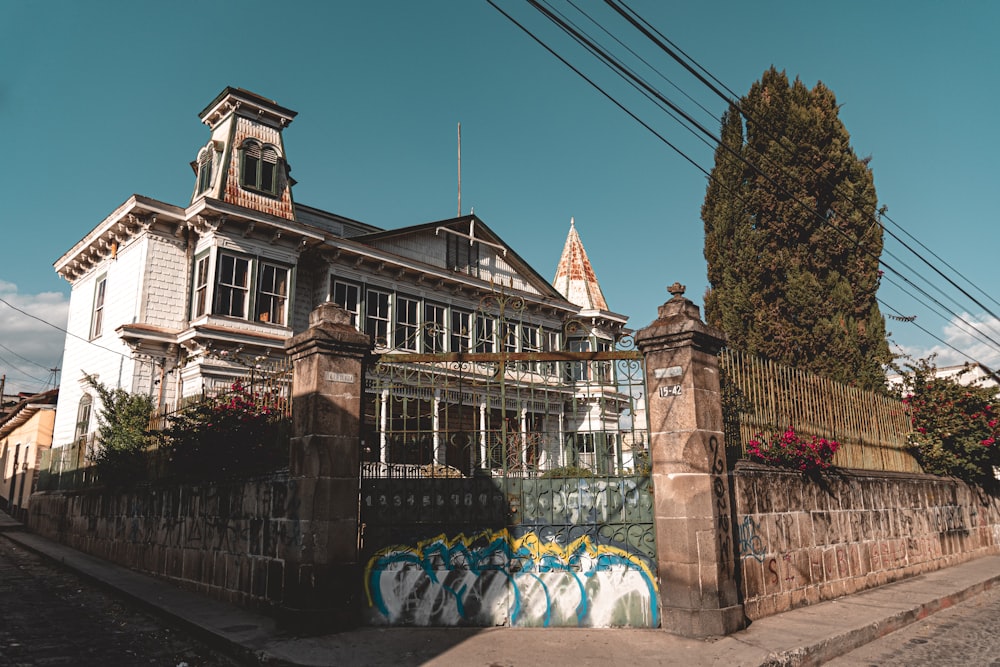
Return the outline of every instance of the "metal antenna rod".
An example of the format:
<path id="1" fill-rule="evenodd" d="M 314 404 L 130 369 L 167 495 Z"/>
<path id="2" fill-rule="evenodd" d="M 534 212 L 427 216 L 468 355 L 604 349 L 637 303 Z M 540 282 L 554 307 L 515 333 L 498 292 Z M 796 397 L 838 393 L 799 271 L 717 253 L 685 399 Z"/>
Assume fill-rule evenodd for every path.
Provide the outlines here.
<path id="1" fill-rule="evenodd" d="M 461 217 L 462 213 L 461 194 L 461 124 L 459 121 L 457 128 L 458 150 L 458 217 Z"/>

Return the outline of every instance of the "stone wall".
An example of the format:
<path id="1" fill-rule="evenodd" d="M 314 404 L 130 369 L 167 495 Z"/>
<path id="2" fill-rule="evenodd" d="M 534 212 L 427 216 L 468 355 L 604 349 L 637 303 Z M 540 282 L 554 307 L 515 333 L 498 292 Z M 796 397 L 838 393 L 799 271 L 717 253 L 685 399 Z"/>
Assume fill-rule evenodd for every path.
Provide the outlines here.
<path id="1" fill-rule="evenodd" d="M 1000 499 L 954 479 L 922 475 L 836 471 L 814 481 L 794 472 L 780 471 L 741 461 L 732 474 L 736 513 L 736 537 L 742 577 L 741 585 L 747 617 L 753 620 L 979 557 L 1000 553 Z"/>
<path id="2" fill-rule="evenodd" d="M 298 485 L 284 473 L 243 482 L 147 487 L 129 492 L 113 493 L 96 490 L 46 492 L 33 494 L 29 524 L 32 531 L 92 555 L 137 570 L 162 577 L 220 599 L 251 606 L 275 607 L 283 602 L 285 560 L 289 551 L 302 551 L 304 522 L 298 519 Z"/>

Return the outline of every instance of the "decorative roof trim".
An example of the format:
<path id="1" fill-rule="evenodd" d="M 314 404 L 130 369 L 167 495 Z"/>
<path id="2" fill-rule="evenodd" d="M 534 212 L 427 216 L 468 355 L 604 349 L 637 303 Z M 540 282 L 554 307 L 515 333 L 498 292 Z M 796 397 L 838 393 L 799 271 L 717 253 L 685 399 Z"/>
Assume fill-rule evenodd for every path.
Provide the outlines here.
<path id="1" fill-rule="evenodd" d="M 227 87 L 199 114 L 199 118 L 212 129 L 220 122 L 233 113 L 254 119 L 276 128 L 282 128 L 290 124 L 296 116 L 297 112 L 279 105 L 274 101 L 241 88 L 233 87 Z"/>

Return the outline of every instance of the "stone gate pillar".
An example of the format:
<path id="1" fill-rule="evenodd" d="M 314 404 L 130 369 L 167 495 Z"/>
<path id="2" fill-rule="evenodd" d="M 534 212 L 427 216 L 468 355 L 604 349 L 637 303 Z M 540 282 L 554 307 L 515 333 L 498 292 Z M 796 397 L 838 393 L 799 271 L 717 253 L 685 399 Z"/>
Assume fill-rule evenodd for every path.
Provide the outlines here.
<path id="1" fill-rule="evenodd" d="M 650 445 L 658 567 L 664 629 L 677 634 L 696 637 L 730 634 L 745 627 L 745 615 L 738 596 L 732 520 L 733 516 L 724 443 L 718 360 L 716 355 L 723 344 L 723 333 L 701 322 L 698 307 L 683 296 L 685 288 L 677 283 L 667 289 L 674 296 L 658 309 L 658 319 L 636 334 L 636 344 L 645 357 Z"/>
<path id="2" fill-rule="evenodd" d="M 364 358 L 371 348 L 370 339 L 351 326 L 349 313 L 335 304 L 326 302 L 310 313 L 310 328 L 287 341 L 285 348 L 294 363 L 292 391 L 292 436 L 290 444 L 290 478 L 294 493 L 288 511 L 298 540 L 285 550 L 283 602 L 284 622 L 299 629 L 328 629 L 356 625 L 360 617 L 361 575 L 358 550 L 361 414 Z"/>

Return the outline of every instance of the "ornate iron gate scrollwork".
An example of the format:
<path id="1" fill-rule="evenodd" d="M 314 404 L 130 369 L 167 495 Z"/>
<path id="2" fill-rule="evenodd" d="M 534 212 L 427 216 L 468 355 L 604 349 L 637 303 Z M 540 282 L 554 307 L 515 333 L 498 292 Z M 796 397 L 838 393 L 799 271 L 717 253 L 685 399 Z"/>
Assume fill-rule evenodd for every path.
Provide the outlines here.
<path id="1" fill-rule="evenodd" d="M 466 331 L 443 331 L 436 325 L 416 329 L 392 351 L 380 350 L 366 376 L 364 456 L 362 475 L 363 550 L 370 622 L 415 625 L 658 625 L 658 605 L 644 404 L 643 361 L 628 337 L 604 338 L 584 321 L 567 322 L 560 331 L 548 331 L 526 317 L 524 300 L 495 293 L 482 300 Z"/>

